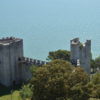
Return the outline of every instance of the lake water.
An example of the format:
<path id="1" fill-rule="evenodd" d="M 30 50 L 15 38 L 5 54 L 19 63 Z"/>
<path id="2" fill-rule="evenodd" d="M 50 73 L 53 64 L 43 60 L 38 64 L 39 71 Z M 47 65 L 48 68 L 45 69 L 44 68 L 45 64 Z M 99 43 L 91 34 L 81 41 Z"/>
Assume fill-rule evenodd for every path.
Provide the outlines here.
<path id="1" fill-rule="evenodd" d="M 70 40 L 76 37 L 79 37 L 83 43 L 86 39 L 91 39 L 92 41 L 92 50 L 93 56 L 94 58 L 100 55 L 100 0 L 15 0 L 0 0 L 0 38 L 2 37 L 13 36 L 21 38 L 25 39 L 24 40 L 24 55 L 30 57 L 38 59 L 45 60 L 48 55 L 48 51 L 53 51 L 59 49 L 64 49 L 69 50 L 70 48 Z"/>

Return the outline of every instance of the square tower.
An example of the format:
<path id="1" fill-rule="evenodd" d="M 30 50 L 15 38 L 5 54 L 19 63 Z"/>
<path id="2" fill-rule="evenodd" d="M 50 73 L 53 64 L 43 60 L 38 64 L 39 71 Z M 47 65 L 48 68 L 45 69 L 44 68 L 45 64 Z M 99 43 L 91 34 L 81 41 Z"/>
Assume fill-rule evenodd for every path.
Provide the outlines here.
<path id="1" fill-rule="evenodd" d="M 8 38 L 4 38 L 0 39 L 0 83 L 6 86 L 9 86 L 13 84 L 13 82 L 19 83 L 20 79 L 20 69 L 18 65 L 18 61 L 19 57 L 23 57 L 23 41 L 22 39 L 10 37 L 11 38 L 6 37 Z"/>

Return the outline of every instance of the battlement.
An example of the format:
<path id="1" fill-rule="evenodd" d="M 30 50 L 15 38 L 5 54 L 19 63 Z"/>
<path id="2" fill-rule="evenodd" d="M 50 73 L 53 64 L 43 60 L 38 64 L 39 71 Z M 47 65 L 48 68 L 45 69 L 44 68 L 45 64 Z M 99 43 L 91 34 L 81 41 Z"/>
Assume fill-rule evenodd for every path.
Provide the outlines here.
<path id="1" fill-rule="evenodd" d="M 90 45 L 91 45 L 91 40 L 86 40 L 85 44 Z"/>
<path id="2" fill-rule="evenodd" d="M 5 44 L 9 44 L 15 42 L 17 42 L 23 40 L 18 38 L 12 37 L 8 37 L 0 39 L 0 44 L 4 45 Z"/>
<path id="3" fill-rule="evenodd" d="M 71 40 L 71 44 L 74 45 L 76 45 L 80 43 L 79 38 L 75 38 Z"/>
<path id="4" fill-rule="evenodd" d="M 39 60 L 26 57 L 21 57 L 18 59 L 20 63 L 29 64 L 39 66 L 43 65 L 48 63 L 49 62 Z"/>
<path id="5" fill-rule="evenodd" d="M 91 40 L 86 40 L 86 42 L 85 43 L 81 43 L 79 39 L 80 38 L 76 38 L 71 40 L 71 45 L 76 45 L 80 47 L 86 47 L 87 45 L 91 45 Z"/>

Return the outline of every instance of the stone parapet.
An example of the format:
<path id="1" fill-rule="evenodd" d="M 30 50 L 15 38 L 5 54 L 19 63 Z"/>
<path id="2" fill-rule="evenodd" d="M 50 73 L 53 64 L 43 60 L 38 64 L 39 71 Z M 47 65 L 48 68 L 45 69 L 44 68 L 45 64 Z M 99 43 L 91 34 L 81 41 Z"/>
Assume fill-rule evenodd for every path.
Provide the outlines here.
<path id="1" fill-rule="evenodd" d="M 11 43 L 16 42 L 21 40 L 23 39 L 12 37 L 4 37 L 6 38 L 1 38 L 0 40 L 0 44 Z"/>
<path id="2" fill-rule="evenodd" d="M 26 57 L 20 57 L 19 60 L 20 63 L 27 63 L 28 64 L 40 66 L 48 63 L 49 62 L 39 60 Z"/>

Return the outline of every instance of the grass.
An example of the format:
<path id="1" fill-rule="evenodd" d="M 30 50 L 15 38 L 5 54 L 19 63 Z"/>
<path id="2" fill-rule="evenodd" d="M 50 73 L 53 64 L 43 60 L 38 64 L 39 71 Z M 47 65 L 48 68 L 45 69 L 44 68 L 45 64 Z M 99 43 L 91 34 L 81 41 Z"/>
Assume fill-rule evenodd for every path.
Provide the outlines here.
<path id="1" fill-rule="evenodd" d="M 9 87 L 5 87 L 1 85 L 0 86 L 0 100 L 22 100 L 19 93 L 20 93 L 20 86 L 18 86 L 14 88 L 13 87 L 13 92 L 11 87 L 7 88 Z M 90 100 L 100 100 L 100 99 L 96 99 L 93 98 L 89 99 Z M 27 100 L 28 100 L 28 99 L 27 98 Z"/>
<path id="2" fill-rule="evenodd" d="M 100 99 L 96 99 L 92 98 L 89 100 L 100 100 Z"/>
<path id="3" fill-rule="evenodd" d="M 20 90 L 20 86 L 13 87 L 13 89 L 12 91 L 12 87 L 6 87 L 2 85 L 0 85 L 0 100 L 22 100 L 19 94 Z"/>
<path id="4" fill-rule="evenodd" d="M 13 93 L 2 96 L 0 96 L 0 100 L 22 100 L 19 94 L 19 91 L 17 90 L 16 89 Z"/>

